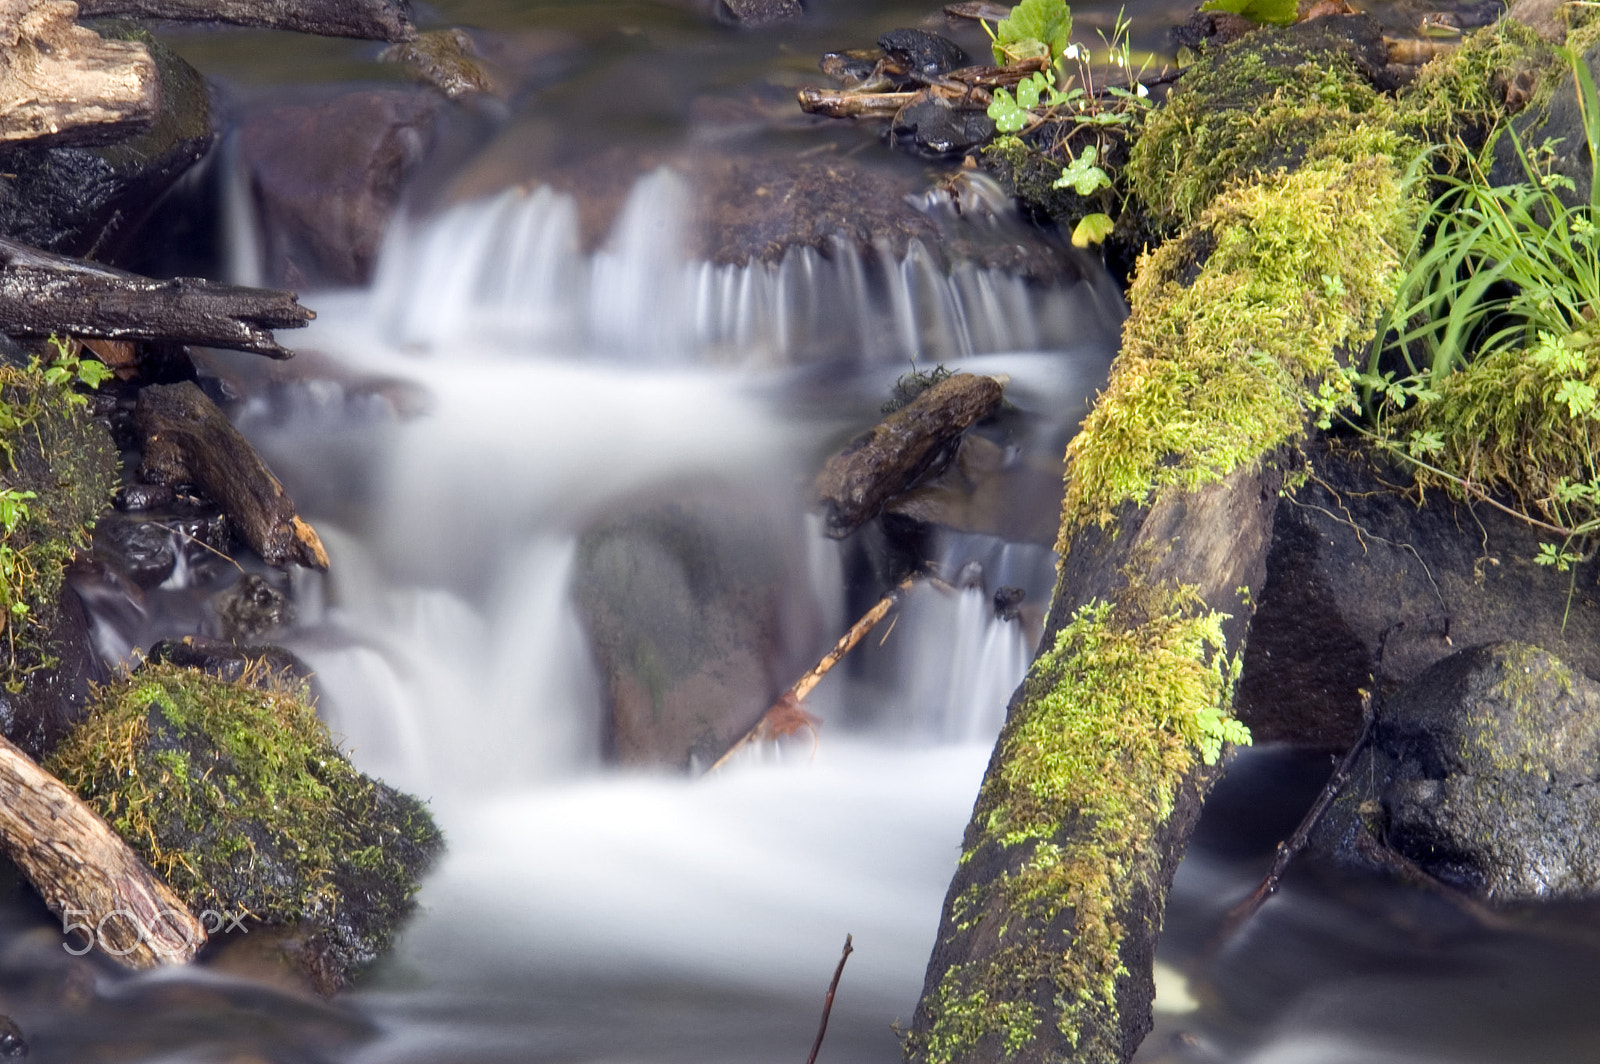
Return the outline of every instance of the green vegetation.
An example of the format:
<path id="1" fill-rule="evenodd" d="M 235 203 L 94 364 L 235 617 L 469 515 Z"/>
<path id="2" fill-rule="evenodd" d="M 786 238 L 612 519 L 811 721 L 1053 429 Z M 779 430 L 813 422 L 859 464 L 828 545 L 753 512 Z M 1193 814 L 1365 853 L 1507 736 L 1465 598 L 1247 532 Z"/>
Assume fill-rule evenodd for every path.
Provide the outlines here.
<path id="1" fill-rule="evenodd" d="M 247 912 L 263 923 L 308 928 L 315 946 L 341 970 L 369 961 L 388 946 L 399 920 L 409 911 L 418 878 L 441 846 L 441 837 L 421 803 L 355 771 L 317 718 L 302 680 L 260 668 L 234 684 L 192 669 L 147 664 L 133 676 L 102 689 L 88 717 L 62 742 L 45 766 L 90 803 L 196 911 Z"/>
<path id="2" fill-rule="evenodd" d="M 930 1061 L 1010 1057 L 1035 1037 L 1046 1011 L 1068 1044 L 1078 1048 L 1085 1039 L 1121 1041 L 1114 1009 L 1116 980 L 1123 974 L 1121 912 L 1137 890 L 1152 890 L 1161 857 L 1155 835 L 1171 813 L 1178 788 L 1197 765 L 1216 763 L 1223 742 L 1248 743 L 1248 731 L 1225 713 L 1233 688 L 1219 614 L 1206 610 L 1192 589 L 1146 589 L 1113 605 L 1095 602 L 1077 611 L 1029 673 L 1021 706 L 1012 713 L 998 743 L 1000 752 L 979 796 L 962 861 L 1002 859 L 1007 872 L 981 881 L 956 899 L 952 913 L 958 932 L 970 932 L 978 919 L 994 920 L 996 895 L 1002 900 L 1005 924 L 984 930 L 997 942 L 985 957 L 949 968 L 934 993 L 924 1001 L 932 1026 L 914 1039 L 907 1056 Z M 1059 935 L 1065 919 L 1071 923 L 1070 949 L 1051 948 L 1046 936 Z"/>
<path id="3" fill-rule="evenodd" d="M 1220 11 L 1239 15 L 1261 24 L 1284 25 L 1292 24 L 1297 19 L 1298 3 L 1294 0 L 1208 0 L 1200 6 L 1202 11 Z"/>
<path id="4" fill-rule="evenodd" d="M 109 501 L 115 480 L 115 456 L 106 432 L 89 421 L 86 398 L 75 390 L 75 385 L 97 386 L 111 372 L 99 362 L 81 358 L 67 344 L 53 340 L 54 357 L 48 365 L 36 356 L 25 365 L 0 364 L 0 624 L 5 630 L 6 661 L 0 673 L 7 688 L 16 692 L 32 672 L 55 665 L 51 643 L 63 573 L 76 551 L 86 545 L 94 522 Z"/>

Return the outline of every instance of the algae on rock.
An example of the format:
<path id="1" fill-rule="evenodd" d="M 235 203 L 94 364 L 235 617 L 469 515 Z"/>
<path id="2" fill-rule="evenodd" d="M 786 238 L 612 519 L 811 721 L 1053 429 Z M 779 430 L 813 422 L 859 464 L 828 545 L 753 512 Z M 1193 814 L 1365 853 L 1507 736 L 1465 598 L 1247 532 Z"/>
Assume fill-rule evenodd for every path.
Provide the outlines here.
<path id="1" fill-rule="evenodd" d="M 248 677 L 249 682 L 230 683 L 191 669 L 149 663 L 132 676 L 104 688 L 92 712 L 63 742 L 46 766 L 100 812 L 194 910 L 247 915 L 262 925 L 292 928 L 306 937 L 305 966 L 316 985 L 329 991 L 387 949 L 411 908 L 419 878 L 442 848 L 442 837 L 422 803 L 358 772 L 341 753 L 310 705 L 304 683 L 288 675 Z"/>

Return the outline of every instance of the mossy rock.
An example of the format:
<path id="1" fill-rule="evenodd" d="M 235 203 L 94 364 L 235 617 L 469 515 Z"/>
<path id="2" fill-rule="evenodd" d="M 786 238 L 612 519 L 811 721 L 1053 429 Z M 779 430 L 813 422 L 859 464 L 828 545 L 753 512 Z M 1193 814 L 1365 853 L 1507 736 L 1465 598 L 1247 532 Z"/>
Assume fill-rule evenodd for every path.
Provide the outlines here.
<path id="1" fill-rule="evenodd" d="M 132 677 L 103 688 L 91 714 L 60 746 L 46 766 L 96 808 L 196 912 L 248 914 L 257 924 L 295 929 L 305 944 L 301 962 L 317 987 L 330 992 L 388 948 L 412 907 L 419 879 L 442 848 L 442 836 L 422 803 L 358 772 L 337 747 L 310 705 L 303 682 L 283 674 L 264 691 L 247 680 L 232 684 L 192 669 L 148 664 Z"/>
<path id="2" fill-rule="evenodd" d="M 87 547 L 95 520 L 106 510 L 118 479 L 116 451 L 106 429 L 91 418 L 85 404 L 67 389 L 46 380 L 39 361 L 0 363 L 0 491 L 22 502 L 19 520 L 0 539 L 0 681 L 5 687 L 0 723 L 8 738 L 36 757 L 53 745 L 85 704 L 94 666 L 81 611 L 64 611 L 64 605 L 76 606 L 75 596 L 63 595 L 64 573 L 78 551 Z"/>

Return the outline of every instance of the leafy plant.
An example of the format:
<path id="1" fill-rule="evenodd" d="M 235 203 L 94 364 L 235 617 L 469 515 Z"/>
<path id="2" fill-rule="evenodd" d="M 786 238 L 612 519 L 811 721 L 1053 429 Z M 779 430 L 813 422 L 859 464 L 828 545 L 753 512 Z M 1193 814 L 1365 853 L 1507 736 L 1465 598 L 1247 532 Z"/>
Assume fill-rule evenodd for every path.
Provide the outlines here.
<path id="1" fill-rule="evenodd" d="M 1048 58 L 1053 65 L 1059 63 L 1069 47 L 1072 25 L 1070 10 L 1064 0 L 1022 0 L 991 32 L 993 54 L 997 65 L 1006 66 L 1036 58 Z"/>

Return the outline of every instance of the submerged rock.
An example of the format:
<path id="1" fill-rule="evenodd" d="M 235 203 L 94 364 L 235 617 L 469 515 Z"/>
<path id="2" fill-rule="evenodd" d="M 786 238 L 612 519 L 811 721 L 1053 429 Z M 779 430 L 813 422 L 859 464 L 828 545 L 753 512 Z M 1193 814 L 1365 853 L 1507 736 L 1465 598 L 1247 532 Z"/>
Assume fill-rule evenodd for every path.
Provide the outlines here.
<path id="1" fill-rule="evenodd" d="M 718 17 L 725 21 L 752 28 L 766 26 L 788 21 L 801 17 L 805 11 L 800 0 L 717 0 L 716 9 Z"/>
<path id="2" fill-rule="evenodd" d="M 641 502 L 593 525 L 581 538 L 572 589 L 600 674 L 607 701 L 606 750 L 619 764 L 683 766 L 709 765 L 749 728 L 808 664 L 819 634 L 795 522 L 781 520 L 768 504 L 726 489 L 699 487 L 668 498 Z"/>
<path id="3" fill-rule="evenodd" d="M 1352 771 L 1350 786 L 1321 830 L 1321 845 L 1348 860 L 1362 862 L 1359 832 L 1374 832 L 1396 851 L 1446 883 L 1497 902 L 1591 897 L 1600 886 L 1600 686 L 1535 646 L 1507 642 L 1460 651 L 1433 666 L 1389 701 L 1376 725 L 1372 744 Z"/>
<path id="4" fill-rule="evenodd" d="M 291 929 L 302 945 L 297 962 L 315 986 L 330 993 L 388 948 L 412 907 L 419 879 L 442 848 L 442 837 L 422 803 L 358 772 L 340 752 L 310 706 L 304 686 L 285 674 L 268 690 L 223 681 L 193 669 L 153 664 L 103 690 L 90 716 L 65 740 L 46 766 L 100 812 L 197 913 L 209 912 L 208 930 L 239 917 L 250 925 Z"/>

